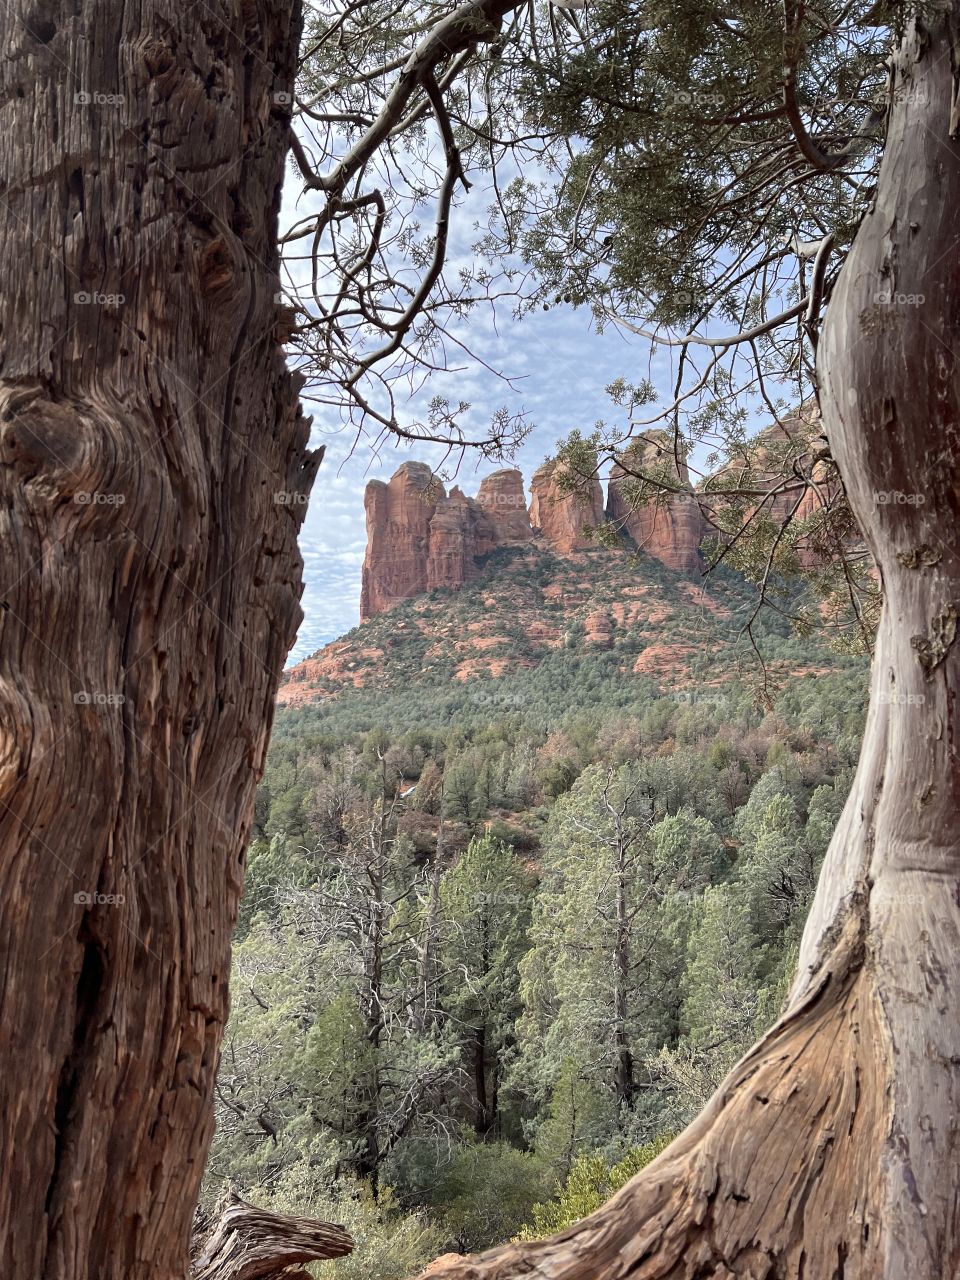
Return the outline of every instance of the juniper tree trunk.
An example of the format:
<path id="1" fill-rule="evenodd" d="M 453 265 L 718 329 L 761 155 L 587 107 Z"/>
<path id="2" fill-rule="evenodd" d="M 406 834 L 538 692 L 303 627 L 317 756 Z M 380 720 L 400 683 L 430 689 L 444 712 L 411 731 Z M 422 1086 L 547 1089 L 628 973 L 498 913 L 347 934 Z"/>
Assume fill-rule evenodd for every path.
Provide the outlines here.
<path id="1" fill-rule="evenodd" d="M 960 122 L 952 32 L 960 31 L 960 6 L 953 0 L 931 29 L 910 31 L 895 61 L 892 106 L 878 189 L 830 303 L 818 361 L 828 439 L 883 578 L 885 600 L 873 668 L 869 717 L 855 784 L 828 852 L 788 1008 L 775 1027 L 735 1068 L 699 1118 L 664 1153 L 597 1213 L 545 1243 L 512 1246 L 437 1269 L 431 1280 L 503 1280 L 532 1272 L 560 1280 L 958 1280 L 960 1269 L 960 658 L 956 641 L 960 604 L 960 223 Z"/>
<path id="2" fill-rule="evenodd" d="M 10 0 L 1 8 L 0 389 L 0 1026 L 0 1273 L 10 1280 L 184 1280 L 192 1213 L 212 1127 L 211 1091 L 227 1004 L 229 938 L 241 888 L 255 781 L 263 761 L 278 675 L 299 618 L 298 524 L 316 460 L 306 452 L 307 430 L 278 342 L 276 227 L 300 23 L 295 0 L 140 0 Z"/>

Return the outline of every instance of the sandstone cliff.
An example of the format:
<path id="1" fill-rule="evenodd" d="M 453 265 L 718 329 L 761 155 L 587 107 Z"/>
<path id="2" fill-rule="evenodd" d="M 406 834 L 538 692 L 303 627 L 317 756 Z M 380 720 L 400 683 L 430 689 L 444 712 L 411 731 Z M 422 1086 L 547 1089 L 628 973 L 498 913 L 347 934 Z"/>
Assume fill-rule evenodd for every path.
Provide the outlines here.
<path id="1" fill-rule="evenodd" d="M 408 461 L 401 466 L 388 483 L 369 481 L 365 495 L 367 545 L 363 568 L 360 613 L 362 621 L 379 615 L 400 601 L 439 587 L 457 589 L 477 576 L 480 559 L 498 546 L 522 545 L 534 538 L 525 504 L 522 474 L 514 469 L 501 470 L 483 479 L 477 499 L 469 497 L 456 485 L 449 494 L 427 465 Z"/>
<path id="2" fill-rule="evenodd" d="M 482 480 L 477 498 L 478 503 L 494 529 L 497 545 L 523 544 L 530 541 L 534 536 L 527 508 L 522 473 L 516 469 L 505 469 L 493 473 Z"/>
<path id="3" fill-rule="evenodd" d="M 603 523 L 604 513 L 603 495 L 599 479 L 595 475 L 588 484 L 585 492 L 580 488 L 566 493 L 558 482 L 557 463 L 549 460 L 535 472 L 531 484 L 532 500 L 530 510 L 530 521 L 553 550 L 565 554 L 596 546 L 596 542 L 584 533 L 584 527 L 596 527 Z"/>
<path id="4" fill-rule="evenodd" d="M 671 570 L 695 580 L 702 574 L 702 541 L 716 532 L 693 495 L 657 496 L 657 486 L 642 476 L 690 489 L 687 462 L 674 456 L 672 436 L 658 431 L 630 444 L 611 471 L 605 509 L 600 480 L 595 475 L 584 488 L 566 491 L 556 461 L 548 461 L 532 475 L 530 512 L 526 509 L 523 478 L 518 469 L 501 469 L 483 478 L 476 499 L 455 486 L 449 494 L 426 464 L 405 462 L 388 483 L 370 481 L 365 496 L 368 541 L 363 570 L 360 619 L 374 618 L 403 600 L 437 588 L 458 589 L 477 577 L 485 556 L 499 547 L 541 547 L 563 557 L 600 546 L 583 531 L 610 521 L 640 549 Z M 742 520 L 758 506 L 755 496 L 719 496 L 724 489 L 770 491 L 782 483 L 786 455 L 809 467 L 812 441 L 819 427 L 807 406 L 802 412 L 761 433 L 700 487 L 701 501 L 714 519 L 730 506 Z M 773 495 L 764 509 L 780 522 L 796 503 L 796 489 Z M 795 517 L 803 520 L 819 508 L 817 493 L 808 491 Z M 817 554 L 805 539 L 796 547 L 802 561 L 811 562 Z M 605 644 L 605 629 L 597 618 L 592 643 Z"/>
<path id="5" fill-rule="evenodd" d="M 497 545 L 496 530 L 477 501 L 466 496 L 458 487 L 454 487 L 449 496 L 439 501 L 431 517 L 427 565 L 427 590 L 439 587 L 456 588 L 473 579 L 477 573 L 477 557 L 487 554 Z"/>
<path id="6" fill-rule="evenodd" d="M 446 495 L 443 487 L 426 464 L 408 461 L 398 469 L 388 484 L 378 481 L 368 483 L 365 493 L 367 545 L 363 568 L 360 611 L 361 619 L 370 618 L 390 608 L 399 601 L 427 590 L 430 523 L 438 502 Z"/>
<path id="7" fill-rule="evenodd" d="M 705 497 L 718 513 L 724 512 L 723 499 L 713 495 L 726 489 L 762 490 L 772 494 L 766 501 L 753 500 L 747 495 L 730 498 L 737 525 L 752 517 L 762 505 L 763 516 L 779 525 L 792 516 L 792 521 L 799 524 L 822 509 L 824 500 L 829 501 L 835 494 L 836 481 L 826 464 L 813 462 L 814 441 L 821 429 L 816 406 L 808 402 L 798 412 L 767 428 L 744 446 L 740 456 L 733 459 L 706 480 L 703 489 Z M 805 536 L 796 546 L 801 563 L 811 566 L 823 557 Z M 811 474 L 817 486 L 800 493 L 798 480 L 789 475 L 791 462 L 802 474 Z M 717 531 L 708 525 L 706 534 L 716 536 Z"/>
<path id="8" fill-rule="evenodd" d="M 705 523 L 696 499 L 686 495 L 664 497 L 655 485 L 640 479 L 643 475 L 689 489 L 689 474 L 685 460 L 681 459 L 678 466 L 671 439 L 664 432 L 656 432 L 635 441 L 623 452 L 622 463 L 612 469 L 608 486 L 607 517 L 641 549 L 672 570 L 691 576 L 698 576 L 702 568 L 700 548 L 705 532 Z"/>

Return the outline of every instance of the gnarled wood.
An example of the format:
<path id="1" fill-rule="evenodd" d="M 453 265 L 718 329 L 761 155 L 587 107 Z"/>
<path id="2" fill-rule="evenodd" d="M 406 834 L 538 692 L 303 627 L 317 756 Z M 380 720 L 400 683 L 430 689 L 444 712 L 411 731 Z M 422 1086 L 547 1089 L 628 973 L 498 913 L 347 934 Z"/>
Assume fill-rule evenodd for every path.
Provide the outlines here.
<path id="1" fill-rule="evenodd" d="M 213 1222 L 198 1222 L 192 1249 L 190 1280 L 282 1280 L 293 1280 L 308 1273 L 291 1270 L 299 1264 L 344 1256 L 353 1250 L 353 1240 L 342 1227 L 320 1221 L 293 1216 L 283 1216 L 255 1207 L 231 1192 L 218 1207 Z"/>
<path id="2" fill-rule="evenodd" d="M 0 7 L 0 747 L 0 1021 L 4 1042 L 0 1089 L 0 1272 L 6 1280 L 183 1280 L 194 1205 L 213 1124 L 212 1090 L 227 1002 L 231 931 L 241 887 L 256 777 L 262 766 L 278 677 L 299 620 L 300 560 L 295 538 L 317 460 L 307 452 L 308 427 L 277 339 L 277 220 L 299 34 L 299 7 L 290 0 L 11 0 Z"/>
<path id="3" fill-rule="evenodd" d="M 700 1117 L 661 1156 L 591 1217 L 546 1242 L 513 1245 L 437 1267 L 430 1280 L 512 1280 L 532 1273 L 544 1280 L 956 1280 L 960 1275 L 960 835 L 960 554 L 960 257 L 956 217 L 960 204 L 960 145 L 954 136 L 954 32 L 960 31 L 960 4 L 953 2 L 930 29 L 911 29 L 896 60 L 893 105 L 875 205 L 863 222 L 829 308 L 819 355 L 822 407 L 830 444 L 883 578 L 885 598 L 872 676 L 870 713 L 856 779 L 828 854 L 802 947 L 798 976 L 785 1015 L 733 1071 Z"/>

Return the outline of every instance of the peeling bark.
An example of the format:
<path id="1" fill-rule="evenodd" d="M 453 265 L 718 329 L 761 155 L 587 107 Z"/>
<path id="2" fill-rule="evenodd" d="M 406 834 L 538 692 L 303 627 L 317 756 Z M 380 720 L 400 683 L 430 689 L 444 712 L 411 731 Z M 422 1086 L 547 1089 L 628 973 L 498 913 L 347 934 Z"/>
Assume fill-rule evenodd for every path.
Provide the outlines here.
<path id="1" fill-rule="evenodd" d="M 832 451 L 883 578 L 885 598 L 872 676 L 870 709 L 857 777 L 826 858 L 787 1012 L 734 1069 L 702 1114 L 663 1154 L 596 1213 L 548 1241 L 513 1245 L 437 1267 L 430 1280 L 506 1280 L 534 1273 L 545 1280 L 954 1280 L 960 1275 L 960 843 L 960 667 L 956 622 L 960 609 L 960 257 L 956 216 L 960 205 L 960 145 L 951 133 L 955 31 L 960 30 L 960 6 L 955 1 L 930 29 L 909 31 L 895 63 L 895 91 L 875 205 L 865 218 L 830 304 L 819 356 L 822 408 Z"/>
<path id="2" fill-rule="evenodd" d="M 297 530 L 318 458 L 306 451 L 308 430 L 277 339 L 277 218 L 299 32 L 298 5 L 280 0 L 141 0 L 11 0 L 0 9 L 0 176 L 0 726 L 0 1019 L 4 1040 L 0 1095 L 0 1274 L 17 1280 L 184 1280 L 192 1212 L 212 1128 L 212 1087 L 227 1003 L 229 943 L 278 677 L 300 616 Z"/>

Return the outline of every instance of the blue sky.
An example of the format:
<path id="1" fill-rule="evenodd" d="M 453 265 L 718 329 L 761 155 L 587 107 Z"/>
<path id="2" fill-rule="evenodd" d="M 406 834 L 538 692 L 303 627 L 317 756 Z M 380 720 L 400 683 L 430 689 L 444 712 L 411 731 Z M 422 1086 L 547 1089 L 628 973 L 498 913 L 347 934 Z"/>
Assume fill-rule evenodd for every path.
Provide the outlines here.
<path id="1" fill-rule="evenodd" d="M 524 411 L 533 429 L 516 454 L 503 464 L 521 468 L 527 485 L 535 469 L 556 450 L 557 441 L 575 428 L 588 433 L 599 419 L 625 428 L 624 411 L 612 403 L 603 389 L 619 377 L 635 384 L 649 378 L 659 393 L 661 405 L 671 403 L 676 350 L 660 345 L 652 357 L 649 342 L 610 325 L 602 334 L 594 331 L 589 310 L 560 306 L 514 319 L 509 301 L 494 314 L 490 308 L 476 308 L 455 332 L 475 356 L 474 360 L 451 345 L 448 359 L 459 367 L 434 375 L 405 406 L 398 406 L 401 420 L 423 419 L 434 395 L 471 404 L 465 424 L 480 432 L 496 410 Z M 303 621 L 288 664 L 306 657 L 358 624 L 362 561 L 365 547 L 364 487 L 370 479 L 387 480 L 405 460 L 419 460 L 438 467 L 446 456 L 443 447 L 390 441 L 375 449 L 372 440 L 356 441 L 355 429 L 342 425 L 337 409 L 313 405 L 312 445 L 326 445 L 326 456 L 317 476 L 300 539 L 304 562 Z M 487 178 L 473 171 L 474 188 L 452 217 L 448 270 L 452 277 L 473 260 L 472 243 L 479 238 L 493 194 Z M 291 167 L 284 193 L 283 222 L 286 228 L 318 209 L 317 195 L 303 192 L 300 177 Z M 476 494 L 481 478 L 498 465 L 465 457 L 454 480 L 469 494 Z M 295 259 L 286 265 L 292 287 L 309 285 L 309 266 Z"/>
<path id="2" fill-rule="evenodd" d="M 399 406 L 399 417 L 410 422 L 425 418 L 430 400 L 437 394 L 472 406 L 465 425 L 479 433 L 496 410 L 524 411 L 533 429 L 517 453 L 502 465 L 519 465 L 528 485 L 533 472 L 573 428 L 589 432 L 598 419 L 624 429 L 624 411 L 612 404 L 603 389 L 618 377 L 635 384 L 648 379 L 658 391 L 660 405 L 670 405 L 677 349 L 660 345 L 652 356 L 649 341 L 611 326 L 602 333 L 593 331 L 589 310 L 561 306 L 514 319 L 509 300 L 496 315 L 480 307 L 458 325 L 457 334 L 477 358 L 472 360 L 452 346 L 447 358 L 461 367 L 434 375 L 407 406 Z M 419 460 L 437 467 L 445 459 L 442 447 L 389 442 L 375 448 L 371 440 L 355 440 L 355 428 L 344 426 L 335 407 L 315 407 L 311 444 L 327 446 L 300 537 L 304 562 L 303 623 L 288 662 L 299 661 L 357 624 L 365 537 L 363 490 L 370 479 L 387 480 L 404 461 Z M 413 141 L 399 170 L 383 171 L 375 157 L 363 181 L 368 186 L 375 179 L 392 204 L 406 208 L 414 226 L 429 226 L 433 214 L 421 191 L 435 191 L 434 162 L 443 149 L 436 137 Z M 455 281 L 459 268 L 473 264 L 472 244 L 484 234 L 494 193 L 485 171 L 469 170 L 472 189 L 453 210 L 446 273 Z M 291 162 L 284 191 L 282 222 L 284 230 L 321 209 L 317 193 L 304 190 L 301 176 Z M 307 240 L 293 243 L 285 269 L 287 285 L 311 310 Z M 499 170 L 503 187 L 517 175 L 536 184 L 555 180 L 533 152 Z M 481 478 L 497 465 L 466 457 L 455 479 L 468 494 L 476 494 Z M 301 118 L 296 126 L 306 152 L 324 170 L 330 164 Z M 391 261 L 391 270 L 413 288 L 421 275 L 409 260 Z M 321 144 L 339 151 L 349 143 L 333 134 Z M 709 323 L 705 332 L 718 337 Z"/>

